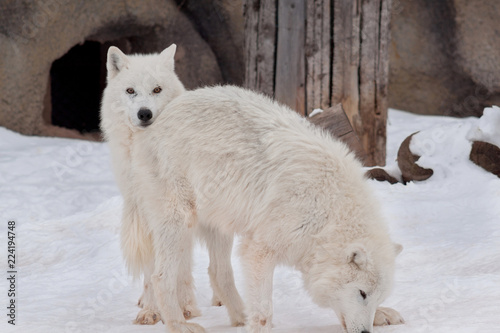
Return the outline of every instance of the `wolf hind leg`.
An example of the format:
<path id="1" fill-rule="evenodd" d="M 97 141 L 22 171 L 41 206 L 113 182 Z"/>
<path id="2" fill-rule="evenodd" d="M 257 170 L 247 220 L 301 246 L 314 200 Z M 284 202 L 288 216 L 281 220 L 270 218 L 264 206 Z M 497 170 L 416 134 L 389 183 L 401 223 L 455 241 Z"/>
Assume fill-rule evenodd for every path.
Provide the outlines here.
<path id="1" fill-rule="evenodd" d="M 231 322 L 232 326 L 243 326 L 245 322 L 244 305 L 242 300 L 236 288 L 231 262 L 231 256 L 233 244 L 233 236 L 224 234 L 212 228 L 200 226 L 202 237 L 207 245 L 210 258 L 210 264 L 208 270 L 210 281 L 213 291 L 212 305 L 219 306 L 223 304 L 226 306 Z"/>
<path id="2" fill-rule="evenodd" d="M 177 285 L 177 293 L 179 305 L 183 311 L 183 314 L 186 320 L 200 316 L 201 312 L 198 308 L 194 292 L 194 282 L 192 274 L 192 265 L 193 239 L 191 236 L 182 246 L 181 259 L 179 267 L 179 271 Z"/>
<path id="3" fill-rule="evenodd" d="M 139 299 L 138 305 L 141 309 L 137 315 L 136 319 L 134 320 L 134 324 L 147 325 L 153 325 L 162 319 L 158 308 L 156 304 L 156 300 L 154 296 L 154 292 L 151 281 L 151 276 L 154 269 L 154 261 L 153 257 L 149 266 L 144 273 L 144 288 L 143 293 Z"/>

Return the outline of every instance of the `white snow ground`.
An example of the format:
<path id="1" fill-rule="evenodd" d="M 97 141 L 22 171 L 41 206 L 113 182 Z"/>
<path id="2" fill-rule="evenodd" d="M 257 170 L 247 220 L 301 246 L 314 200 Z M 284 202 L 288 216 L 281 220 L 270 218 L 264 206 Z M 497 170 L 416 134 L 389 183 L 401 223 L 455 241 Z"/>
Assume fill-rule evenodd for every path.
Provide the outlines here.
<path id="1" fill-rule="evenodd" d="M 118 234 L 122 202 L 110 171 L 108 147 L 104 144 L 52 138 L 25 137 L 0 127 L 0 245 L 4 278 L 0 279 L 0 332 L 165 332 L 164 324 L 144 327 L 131 324 L 138 310 L 135 304 L 141 292 L 141 284 L 128 278 L 121 256 Z M 375 332 L 435 332 L 500 333 L 500 179 L 476 166 L 467 159 L 470 143 L 466 138 L 470 129 L 473 136 L 482 125 L 475 118 L 461 119 L 418 116 L 391 109 L 388 124 L 388 169 L 394 169 L 397 149 L 407 135 L 420 130 L 412 147 L 422 152 L 421 165 L 434 168 L 436 174 L 426 181 L 407 185 L 371 182 L 381 199 L 394 240 L 404 245 L 404 252 L 398 257 L 395 290 L 384 305 L 396 308 L 406 319 L 406 325 L 376 328 Z M 275 273 L 274 307 L 274 332 L 341 333 L 340 323 L 332 311 L 318 308 L 303 290 L 299 272 L 281 266 Z M 243 333 L 243 329 L 229 327 L 225 308 L 210 307 L 211 292 L 207 275 L 208 257 L 205 250 L 198 246 L 195 251 L 195 274 L 198 302 L 204 315 L 194 320 L 212 332 Z M 7 324 L 7 223 L 10 219 L 16 221 L 17 280 L 16 293 L 16 327 Z M 238 288 L 243 291 L 241 269 L 236 255 L 233 260 Z M 489 141 L 500 140 L 500 128 L 488 128 Z"/>

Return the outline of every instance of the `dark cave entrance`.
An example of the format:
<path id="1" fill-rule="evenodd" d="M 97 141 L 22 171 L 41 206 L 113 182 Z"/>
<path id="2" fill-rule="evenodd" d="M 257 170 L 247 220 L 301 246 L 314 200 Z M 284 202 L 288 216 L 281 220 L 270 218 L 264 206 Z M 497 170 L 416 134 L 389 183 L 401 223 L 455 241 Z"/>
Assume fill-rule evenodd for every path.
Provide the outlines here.
<path id="1" fill-rule="evenodd" d="M 95 133 L 100 131 L 99 126 L 100 121 L 99 116 L 100 105 L 106 77 L 105 58 L 102 53 L 102 44 L 98 42 L 87 41 L 83 44 L 74 46 L 63 56 L 53 62 L 50 72 L 51 122 L 54 125 L 80 131 L 82 133 Z"/>

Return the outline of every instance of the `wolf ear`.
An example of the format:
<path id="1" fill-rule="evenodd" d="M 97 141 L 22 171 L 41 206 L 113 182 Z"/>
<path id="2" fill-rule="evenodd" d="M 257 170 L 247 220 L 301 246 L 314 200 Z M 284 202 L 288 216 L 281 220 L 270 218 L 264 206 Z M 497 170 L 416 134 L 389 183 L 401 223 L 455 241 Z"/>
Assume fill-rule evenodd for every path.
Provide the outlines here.
<path id="1" fill-rule="evenodd" d="M 351 263 L 355 265 L 360 269 L 363 270 L 367 267 L 368 259 L 368 255 L 366 250 L 362 245 L 358 244 L 354 244 L 348 248 L 347 253 L 347 261 L 350 265 Z"/>
<path id="2" fill-rule="evenodd" d="M 169 69 L 173 71 L 175 66 L 174 58 L 176 50 L 176 44 L 172 44 L 167 48 L 160 53 L 160 55 L 162 58 L 163 62 L 167 67 Z"/>
<path id="3" fill-rule="evenodd" d="M 107 57 L 107 61 L 106 66 L 108 74 L 108 79 L 114 78 L 122 69 L 127 67 L 129 61 L 126 55 L 120 50 L 116 46 L 111 46 L 108 50 Z"/>
<path id="4" fill-rule="evenodd" d="M 402 251 L 403 250 L 403 246 L 400 244 L 396 243 L 392 244 L 394 245 L 394 248 L 396 256 L 398 256 Z"/>

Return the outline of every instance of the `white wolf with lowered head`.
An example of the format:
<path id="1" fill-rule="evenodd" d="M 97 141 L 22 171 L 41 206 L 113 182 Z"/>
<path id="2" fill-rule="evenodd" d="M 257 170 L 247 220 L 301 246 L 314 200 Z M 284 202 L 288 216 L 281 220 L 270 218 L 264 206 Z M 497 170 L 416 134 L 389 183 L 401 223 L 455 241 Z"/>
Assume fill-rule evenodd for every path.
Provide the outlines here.
<path id="1" fill-rule="evenodd" d="M 135 321 L 140 324 L 153 324 L 165 318 L 160 315 L 151 282 L 151 275 L 156 270 L 165 268 L 161 262 L 160 267 L 155 267 L 155 254 L 157 250 L 153 243 L 155 230 L 150 228 L 151 224 L 146 222 L 147 214 L 144 210 L 143 195 L 138 189 L 138 185 L 150 181 L 148 162 L 136 157 L 143 148 L 137 141 L 137 135 L 147 129 L 172 100 L 186 91 L 174 71 L 174 57 L 176 46 L 175 43 L 159 54 L 139 55 L 125 55 L 117 47 L 112 47 L 108 50 L 107 71 L 107 86 L 104 92 L 101 110 L 101 127 L 110 148 L 114 174 L 124 200 L 121 234 L 121 245 L 124 257 L 131 273 L 136 277 L 144 274 L 144 291 L 139 301 L 140 310 Z M 234 284 L 231 262 L 232 237 L 227 237 L 211 230 L 205 230 L 199 234 L 207 243 L 211 260 L 209 275 L 214 292 L 213 305 L 219 305 L 223 303 L 227 305 L 233 325 L 241 325 L 244 321 L 243 304 Z M 188 239 L 182 246 L 181 253 L 176 254 L 180 260 L 177 267 L 176 296 L 175 302 L 185 320 L 200 315 L 193 292 L 193 281 L 191 273 L 192 249 L 192 240 Z M 217 297 L 223 287 L 225 291 L 223 295 L 229 297 Z"/>
<path id="2" fill-rule="evenodd" d="M 138 132 L 133 144 L 144 169 L 136 190 L 141 195 L 155 250 L 155 270 L 152 277 L 152 284 L 161 314 L 172 332 L 205 332 L 201 326 L 185 321 L 176 301 L 178 267 L 184 243 L 190 241 L 195 226 L 224 233 L 228 237 L 238 234 L 241 238 L 240 252 L 245 271 L 247 330 L 252 333 L 271 333 L 273 311 L 272 302 L 273 271 L 278 264 L 291 265 L 302 272 L 305 286 L 314 301 L 321 306 L 330 308 L 337 314 L 345 331 L 349 333 L 372 333 L 374 322 L 381 325 L 402 323 L 402 318 L 395 310 L 378 307 L 390 293 L 393 282 L 395 259 L 402 248 L 391 241 L 377 201 L 365 179 L 361 165 L 347 147 L 288 108 L 262 95 L 240 88 L 229 86 L 200 89 L 183 93 L 168 104 L 148 130 Z"/>

